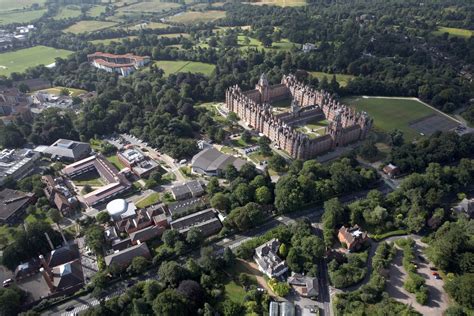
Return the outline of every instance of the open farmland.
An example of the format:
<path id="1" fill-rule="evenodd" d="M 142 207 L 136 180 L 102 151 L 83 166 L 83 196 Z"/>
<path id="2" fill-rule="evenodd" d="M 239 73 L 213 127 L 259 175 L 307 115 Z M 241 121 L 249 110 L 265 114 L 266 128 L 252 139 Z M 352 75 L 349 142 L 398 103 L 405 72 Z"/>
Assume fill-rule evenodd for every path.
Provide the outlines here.
<path id="1" fill-rule="evenodd" d="M 304 6 L 307 4 L 305 0 L 261 0 L 263 1 L 253 2 L 249 2 L 249 4 L 256 5 L 271 5 L 283 7 L 291 7 Z"/>
<path id="2" fill-rule="evenodd" d="M 4 25 L 12 23 L 28 23 L 40 18 L 41 18 L 46 11 L 44 8 L 40 10 L 17 11 L 5 12 L 7 11 L 1 11 L 0 9 L 0 25 Z"/>
<path id="3" fill-rule="evenodd" d="M 103 13 L 105 13 L 106 6 L 102 6 L 98 5 L 100 6 L 94 6 L 90 9 L 87 11 L 87 15 L 93 17 L 98 17 Z"/>
<path id="4" fill-rule="evenodd" d="M 132 40 L 138 37 L 139 36 L 127 36 L 129 37 L 116 38 L 106 39 L 92 40 L 91 43 L 96 44 L 101 44 L 108 45 L 112 43 L 113 42 L 119 43 L 127 39 L 130 40 Z"/>
<path id="5" fill-rule="evenodd" d="M 40 65 L 48 65 L 54 63 L 56 57 L 64 58 L 71 54 L 71 51 L 52 48 L 44 46 L 37 46 L 29 48 L 0 54 L 0 75 L 9 75 L 13 72 L 22 72 L 28 68 Z"/>
<path id="6" fill-rule="evenodd" d="M 90 21 L 81 21 L 72 25 L 63 31 L 72 33 L 77 34 L 88 32 L 92 32 L 106 28 L 112 27 L 113 26 L 117 24 L 115 22 L 97 21 L 92 20 Z"/>
<path id="7" fill-rule="evenodd" d="M 444 33 L 448 33 L 450 37 L 451 36 L 466 38 L 470 38 L 474 33 L 474 31 L 466 29 L 455 28 L 445 27 L 439 27 L 437 31 L 433 32 L 433 34 L 438 35 L 443 35 Z"/>
<path id="8" fill-rule="evenodd" d="M 147 12 L 154 13 L 166 11 L 171 9 L 175 9 L 180 7 L 181 5 L 177 3 L 166 2 L 162 2 L 157 0 L 149 1 L 140 2 L 125 6 L 122 7 L 117 10 L 118 13 L 127 15 L 129 13 L 133 14 Z"/>
<path id="9" fill-rule="evenodd" d="M 225 17 L 226 13 L 225 11 L 215 10 L 209 10 L 211 11 L 199 12 L 195 11 L 191 11 L 180 13 L 169 18 L 168 21 L 176 23 L 191 24 L 202 22 L 208 22 L 216 20 Z"/>
<path id="10" fill-rule="evenodd" d="M 157 61 L 153 63 L 164 70 L 166 76 L 176 73 L 180 72 L 187 73 L 185 72 L 196 73 L 200 73 L 208 76 L 211 75 L 215 68 L 215 65 L 200 62 L 188 61 Z"/>
<path id="11" fill-rule="evenodd" d="M 22 9 L 29 7 L 34 4 L 38 4 L 41 6 L 45 4 L 46 0 L 1 0 L 0 3 L 0 12 L 5 11 L 15 10 Z"/>
<path id="12" fill-rule="evenodd" d="M 81 10 L 79 6 L 75 6 L 71 5 L 72 6 L 61 7 L 59 8 L 58 13 L 53 19 L 57 20 L 64 19 L 75 18 L 80 16 L 81 14 Z"/>
<path id="13" fill-rule="evenodd" d="M 419 101 L 415 99 L 405 98 L 360 97 L 344 98 L 341 102 L 354 107 L 359 111 L 366 111 L 374 120 L 374 125 L 375 129 L 384 132 L 390 132 L 395 129 L 401 130 L 404 134 L 407 140 L 412 140 L 421 136 L 418 127 L 423 120 L 430 121 L 435 117 L 443 119 L 444 123 L 433 127 L 435 129 L 439 126 L 440 130 L 444 126 L 449 126 L 451 122 L 456 125 L 455 121 L 443 115 Z"/>
<path id="14" fill-rule="evenodd" d="M 347 86 L 348 82 L 352 79 L 356 77 L 355 76 L 343 74 L 334 74 L 336 75 L 336 79 L 340 86 L 345 87 L 343 86 Z M 311 76 L 312 76 L 320 80 L 326 77 L 329 83 L 332 80 L 333 74 L 322 72 L 310 71 Z"/>

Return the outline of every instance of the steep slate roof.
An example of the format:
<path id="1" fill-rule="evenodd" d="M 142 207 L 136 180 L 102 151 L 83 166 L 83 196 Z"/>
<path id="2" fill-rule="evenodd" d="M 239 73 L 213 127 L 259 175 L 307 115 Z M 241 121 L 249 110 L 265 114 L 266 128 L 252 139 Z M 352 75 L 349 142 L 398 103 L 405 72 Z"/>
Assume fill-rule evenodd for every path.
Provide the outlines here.
<path id="1" fill-rule="evenodd" d="M 136 242 L 139 241 L 143 243 L 144 242 L 156 237 L 160 236 L 163 231 L 163 228 L 160 229 L 160 227 L 154 226 L 150 226 L 148 227 L 137 231 L 132 233 L 129 235 L 132 242 Z"/>
<path id="2" fill-rule="evenodd" d="M 78 245 L 76 244 L 71 244 L 51 251 L 47 260 L 50 267 L 53 267 L 61 265 L 79 258 L 79 254 Z"/>
<path id="3" fill-rule="evenodd" d="M 30 202 L 30 201 L 34 195 L 33 193 L 27 193 L 6 188 L 0 191 L 0 219 L 6 220 L 26 204 Z"/>
<path id="4" fill-rule="evenodd" d="M 145 242 L 140 244 L 136 245 L 105 257 L 105 262 L 108 267 L 112 264 L 115 264 L 119 266 L 126 266 L 130 264 L 134 258 L 138 256 L 142 256 L 146 258 L 150 258 L 151 256 L 150 252 Z"/>
<path id="5" fill-rule="evenodd" d="M 67 289 L 84 283 L 84 277 L 82 267 L 80 259 L 57 266 L 52 269 L 54 285 L 59 291 Z"/>

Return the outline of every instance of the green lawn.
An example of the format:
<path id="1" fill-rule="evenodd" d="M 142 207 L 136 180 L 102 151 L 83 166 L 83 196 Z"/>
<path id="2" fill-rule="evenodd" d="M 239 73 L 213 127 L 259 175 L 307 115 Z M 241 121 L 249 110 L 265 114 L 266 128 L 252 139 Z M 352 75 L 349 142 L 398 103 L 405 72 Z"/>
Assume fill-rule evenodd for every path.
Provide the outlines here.
<path id="1" fill-rule="evenodd" d="M 45 221 L 50 224 L 53 224 L 52 220 L 48 217 L 46 212 L 41 210 L 42 209 L 36 209 L 35 212 L 32 213 L 27 216 L 24 221 L 29 224 L 40 221 Z"/>
<path id="2" fill-rule="evenodd" d="M 143 29 L 165 29 L 170 26 L 170 25 L 158 22 L 145 22 L 147 23 L 143 23 L 137 24 L 129 28 L 132 29 L 136 30 Z"/>
<path id="3" fill-rule="evenodd" d="M 57 15 L 52 18 L 56 20 L 64 19 L 75 18 L 80 16 L 81 14 L 81 10 L 79 6 L 69 5 L 71 6 L 61 7 L 59 8 L 58 13 Z"/>
<path id="4" fill-rule="evenodd" d="M 356 77 L 352 75 L 340 74 L 336 74 L 336 79 L 337 81 L 342 87 L 347 86 L 348 82 L 352 79 Z M 326 77 L 329 83 L 332 80 L 333 74 L 321 72 L 311 71 L 309 73 L 314 77 L 318 78 L 320 80 Z"/>
<path id="5" fill-rule="evenodd" d="M 228 275 L 226 279 L 225 286 L 226 297 L 235 302 L 241 304 L 243 303 L 246 292 L 242 286 L 237 283 L 239 275 L 243 273 L 249 276 L 252 283 L 257 284 L 256 275 L 260 276 L 263 274 L 257 270 L 253 270 L 249 268 L 240 260 L 236 260 L 235 264 L 231 268 L 227 268 L 225 271 Z"/>
<path id="6" fill-rule="evenodd" d="M 106 7 L 104 6 L 99 5 L 97 6 L 93 6 L 93 7 L 87 11 L 87 15 L 91 17 L 98 17 L 103 13 L 105 13 Z"/>
<path id="7" fill-rule="evenodd" d="M 91 21 L 80 21 L 72 25 L 64 30 L 64 32 L 69 32 L 75 34 L 85 33 L 88 32 L 92 32 L 103 29 L 111 27 L 117 24 L 118 23 L 113 22 L 101 21 L 89 20 Z"/>
<path id="8" fill-rule="evenodd" d="M 226 12 L 218 10 L 211 10 L 202 12 L 194 11 L 189 11 L 175 15 L 169 18 L 170 23 L 171 22 L 187 24 L 195 24 L 201 22 L 208 22 L 223 18 L 226 16 Z"/>
<path id="9" fill-rule="evenodd" d="M 165 76 L 176 73 L 180 72 L 187 73 L 185 72 L 197 73 L 201 73 L 207 76 L 211 75 L 215 68 L 215 65 L 200 62 L 188 61 L 155 61 L 153 64 L 163 69 L 165 73 Z"/>
<path id="10" fill-rule="evenodd" d="M 153 192 L 155 193 L 152 193 L 143 199 L 142 199 L 136 203 L 136 206 L 139 208 L 144 208 L 153 204 L 155 204 L 159 202 L 160 200 L 160 194 L 157 192 Z"/>
<path id="11" fill-rule="evenodd" d="M 395 129 L 400 129 L 408 140 L 412 140 L 420 136 L 418 132 L 410 127 L 409 125 L 412 121 L 437 113 L 433 110 L 420 102 L 415 100 L 405 99 L 373 98 L 353 97 L 353 98 L 344 98 L 341 102 L 354 107 L 360 111 L 366 111 L 374 120 L 374 125 L 376 129 L 385 132 L 389 132 Z"/>
<path id="12" fill-rule="evenodd" d="M 119 170 L 123 169 L 125 166 L 121 163 L 116 155 L 113 155 L 106 157 L 109 162 L 110 162 Z"/>
<path id="13" fill-rule="evenodd" d="M 250 4 L 255 5 L 271 5 L 285 7 L 291 7 L 304 6 L 307 4 L 305 0 L 260 0 L 262 1 L 254 2 L 250 2 Z"/>
<path id="14" fill-rule="evenodd" d="M 128 37 L 119 38 L 101 39 L 89 41 L 94 44 L 101 44 L 108 45 L 112 43 L 113 42 L 119 43 L 125 40 L 125 39 L 132 40 L 136 38 L 138 38 L 138 36 L 126 36 Z"/>
<path id="15" fill-rule="evenodd" d="M 190 38 L 190 34 L 188 33 L 172 33 L 170 34 L 163 34 L 158 36 L 158 38 L 180 38 L 178 37 Z"/>
<path id="16" fill-rule="evenodd" d="M 36 4 L 43 5 L 47 1 L 45 0 L 0 0 L 0 11 L 6 11 L 23 9 L 27 7 L 31 7 L 31 5 Z"/>
<path id="17" fill-rule="evenodd" d="M 245 289 L 234 281 L 229 279 L 225 285 L 225 292 L 227 297 L 232 301 L 236 303 L 241 304 L 245 301 L 244 300 L 246 293 Z"/>
<path id="18" fill-rule="evenodd" d="M 253 153 L 252 153 L 247 156 L 253 161 L 258 164 L 259 163 L 266 160 L 267 161 L 269 160 L 270 156 L 264 156 L 258 151 Z"/>
<path id="19" fill-rule="evenodd" d="M 89 172 L 87 173 L 82 175 L 75 178 L 74 178 L 73 182 L 78 186 L 83 186 L 88 185 L 94 187 L 99 187 L 105 185 L 105 184 L 102 180 L 100 175 L 96 172 Z"/>
<path id="20" fill-rule="evenodd" d="M 287 39 L 282 39 L 278 42 L 273 42 L 271 47 L 264 48 L 263 43 L 257 39 L 243 35 L 238 35 L 238 37 L 237 42 L 241 49 L 255 48 L 262 49 L 270 50 L 274 49 L 283 50 L 288 50 L 292 48 L 294 46 L 299 47 L 300 45 L 292 42 Z M 247 37 L 249 41 L 247 45 L 245 42 Z"/>
<path id="21" fill-rule="evenodd" d="M 0 54 L 0 75 L 8 76 L 13 72 L 22 72 L 28 68 L 40 65 L 48 65 L 54 63 L 56 57 L 65 58 L 72 53 L 71 51 L 52 48 L 44 46 L 36 46 L 29 48 Z"/>
<path id="22" fill-rule="evenodd" d="M 437 35 L 441 35 L 445 33 L 447 33 L 451 36 L 466 38 L 471 38 L 469 37 L 473 36 L 474 32 L 473 30 L 463 29 L 458 28 L 442 27 L 438 27 L 438 30 L 433 32 L 433 34 Z"/>
<path id="23" fill-rule="evenodd" d="M 86 90 L 71 88 L 66 88 L 69 90 L 70 94 L 70 96 L 75 97 L 88 92 Z M 65 88 L 64 87 L 58 86 L 50 88 L 41 90 L 52 94 L 60 95 L 61 89 Z"/>
<path id="24" fill-rule="evenodd" d="M 28 23 L 37 19 L 41 18 L 46 11 L 45 9 L 34 10 L 22 11 L 16 11 L 8 12 L 4 11 L 2 12 L 0 8 L 0 25 L 4 25 L 12 23 Z"/>

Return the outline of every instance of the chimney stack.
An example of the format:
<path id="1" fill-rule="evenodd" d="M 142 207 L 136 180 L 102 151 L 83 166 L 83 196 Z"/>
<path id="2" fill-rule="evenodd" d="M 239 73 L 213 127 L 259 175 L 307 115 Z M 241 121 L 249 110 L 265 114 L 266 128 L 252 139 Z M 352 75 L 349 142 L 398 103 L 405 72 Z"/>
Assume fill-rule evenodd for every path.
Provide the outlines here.
<path id="1" fill-rule="evenodd" d="M 41 266 L 40 270 L 51 292 L 54 292 L 55 287 L 54 286 L 52 278 L 50 276 L 46 270 L 42 267 Z"/>

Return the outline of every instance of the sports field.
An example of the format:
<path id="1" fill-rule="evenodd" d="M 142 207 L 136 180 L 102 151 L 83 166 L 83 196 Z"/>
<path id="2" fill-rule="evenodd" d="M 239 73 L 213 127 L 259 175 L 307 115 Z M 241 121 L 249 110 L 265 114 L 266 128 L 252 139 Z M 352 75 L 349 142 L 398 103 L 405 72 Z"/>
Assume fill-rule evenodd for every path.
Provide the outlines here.
<path id="1" fill-rule="evenodd" d="M 46 11 L 45 9 L 40 9 L 40 10 L 18 11 L 14 11 L 10 12 L 2 11 L 0 9 L 0 25 L 10 24 L 11 23 L 28 23 L 34 20 L 41 18 Z"/>
<path id="2" fill-rule="evenodd" d="M 91 32 L 99 30 L 106 28 L 111 27 L 117 24 L 118 23 L 113 22 L 99 21 L 91 20 L 89 21 L 81 21 L 74 24 L 64 30 L 64 32 L 68 32 L 76 34 L 78 34 L 86 32 Z"/>
<path id="3" fill-rule="evenodd" d="M 421 137 L 419 126 L 424 120 L 427 124 L 434 117 L 444 122 L 438 125 L 442 130 L 446 126 L 455 121 L 446 117 L 415 99 L 398 99 L 386 98 L 364 97 L 358 97 L 346 98 L 342 99 L 342 103 L 350 106 L 354 106 L 358 111 L 366 111 L 374 120 L 374 125 L 375 129 L 384 132 L 390 132 L 395 129 L 402 130 L 407 140 L 411 140 Z M 432 128 L 436 129 L 437 125 Z"/>
<path id="4" fill-rule="evenodd" d="M 201 22 L 208 22 L 223 18 L 226 16 L 226 12 L 218 10 L 211 10 L 203 12 L 191 11 L 177 14 L 167 19 L 171 22 L 187 24 L 193 24 Z"/>
<path id="5" fill-rule="evenodd" d="M 88 92 L 86 90 L 71 88 L 66 88 L 69 90 L 70 96 L 75 97 Z M 61 91 L 64 87 L 58 86 L 50 88 L 41 90 L 52 94 L 59 95 L 60 95 Z"/>
<path id="6" fill-rule="evenodd" d="M 351 75 L 341 74 L 336 74 L 336 79 L 340 86 L 345 87 L 343 86 L 347 86 L 348 82 L 355 77 Z M 332 80 L 333 74 L 322 72 L 310 71 L 309 73 L 314 77 L 318 78 L 319 81 L 325 77 L 326 77 L 329 83 Z"/>
<path id="7" fill-rule="evenodd" d="M 0 54 L 0 75 L 9 75 L 13 72 L 22 72 L 28 68 L 39 65 L 48 65 L 54 63 L 56 57 L 64 58 L 73 53 L 72 51 L 64 50 L 43 46 L 36 46 L 29 48 Z"/>
<path id="8" fill-rule="evenodd" d="M 438 27 L 438 30 L 432 33 L 436 35 L 441 35 L 445 33 L 447 33 L 451 36 L 466 38 L 471 38 L 469 37 L 473 36 L 474 32 L 473 30 L 463 29 L 458 28 L 442 27 Z"/>
<path id="9" fill-rule="evenodd" d="M 187 73 L 185 72 L 196 73 L 200 73 L 207 76 L 211 75 L 215 68 L 215 65 L 200 62 L 188 61 L 155 61 L 153 64 L 163 69 L 165 73 L 165 76 L 176 73 L 180 72 Z"/>
<path id="10" fill-rule="evenodd" d="M 22 9 L 26 7 L 31 7 L 32 4 L 39 4 L 41 7 L 47 1 L 45 0 L 0 0 L 0 11 L 7 11 L 19 9 Z"/>

